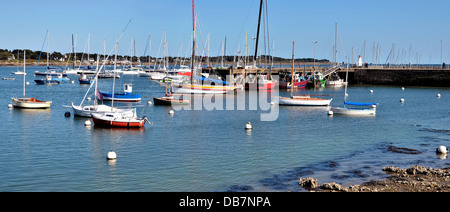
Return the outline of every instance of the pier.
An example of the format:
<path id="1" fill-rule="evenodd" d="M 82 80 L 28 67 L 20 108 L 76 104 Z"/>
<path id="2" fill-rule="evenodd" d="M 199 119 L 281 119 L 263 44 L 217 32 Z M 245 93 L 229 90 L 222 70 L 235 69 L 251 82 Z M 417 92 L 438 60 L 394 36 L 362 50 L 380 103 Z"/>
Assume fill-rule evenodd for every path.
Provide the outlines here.
<path id="1" fill-rule="evenodd" d="M 387 85 L 412 86 L 450 87 L 450 68 L 438 66 L 396 66 L 392 67 L 386 66 L 350 67 L 348 71 L 349 73 L 348 78 L 349 84 L 366 85 Z M 286 73 L 291 73 L 292 69 L 290 68 L 280 68 L 264 69 L 260 68 L 256 69 L 243 69 L 232 68 L 228 69 L 214 69 L 215 72 L 222 76 L 232 74 L 236 76 L 242 74 L 246 75 L 263 74 L 267 74 L 278 75 Z M 319 72 L 327 76 L 336 71 L 340 78 L 345 79 L 346 69 L 345 65 L 340 67 L 335 69 L 323 67 L 303 67 L 301 68 L 295 67 L 293 72 L 303 74 Z M 203 73 L 212 73 L 212 69 L 203 69 Z"/>

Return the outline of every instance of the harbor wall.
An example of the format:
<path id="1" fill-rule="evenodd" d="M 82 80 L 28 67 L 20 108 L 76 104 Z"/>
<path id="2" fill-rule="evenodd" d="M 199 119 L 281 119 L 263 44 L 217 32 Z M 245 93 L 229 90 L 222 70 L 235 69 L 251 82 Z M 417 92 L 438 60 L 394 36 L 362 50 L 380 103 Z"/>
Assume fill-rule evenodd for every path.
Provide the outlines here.
<path id="1" fill-rule="evenodd" d="M 354 74 L 351 78 L 349 74 L 349 83 L 353 84 L 364 85 L 388 85 L 411 86 L 422 86 L 445 87 L 450 87 L 450 70 L 446 69 L 393 69 L 389 68 L 381 69 L 375 69 L 366 68 L 362 69 L 355 69 Z M 344 75 L 345 78 L 345 72 Z"/>

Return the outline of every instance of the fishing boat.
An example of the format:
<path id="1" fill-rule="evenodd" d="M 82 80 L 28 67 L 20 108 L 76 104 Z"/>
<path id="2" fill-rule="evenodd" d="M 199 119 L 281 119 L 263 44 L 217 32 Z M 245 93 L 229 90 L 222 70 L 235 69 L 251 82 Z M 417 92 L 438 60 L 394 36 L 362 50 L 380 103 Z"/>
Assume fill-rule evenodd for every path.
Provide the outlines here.
<path id="1" fill-rule="evenodd" d="M 146 122 L 150 124 L 149 120 L 145 116 L 141 118 L 136 117 L 136 115 L 130 117 L 122 113 L 106 112 L 108 113 L 98 114 L 94 114 L 94 113 L 91 115 L 93 120 L 94 124 L 98 126 L 109 127 L 135 128 L 137 128 L 144 127 L 145 123 Z"/>
<path id="2" fill-rule="evenodd" d="M 335 74 L 330 75 L 328 80 L 326 82 L 326 86 L 336 87 L 340 87 L 345 85 L 347 83 L 345 82 L 344 81 L 344 80 L 340 78 L 336 72 L 333 73 Z"/>
<path id="3" fill-rule="evenodd" d="M 49 108 L 52 102 L 53 101 L 41 101 L 36 99 L 32 97 L 26 97 L 25 92 L 26 87 L 25 84 L 25 75 L 27 74 L 24 74 L 23 77 L 23 98 L 12 98 L 12 105 L 16 108 L 20 108 L 39 109 L 44 109 Z M 26 73 L 25 68 L 25 50 L 24 52 L 24 68 L 23 72 Z"/>
<path id="4" fill-rule="evenodd" d="M 279 84 L 279 88 L 282 89 L 290 89 L 292 87 L 291 85 L 293 84 L 293 87 L 298 89 L 299 88 L 305 88 L 308 81 L 308 77 L 295 77 L 293 81 L 293 82 L 284 81 L 280 81 Z"/>
<path id="5" fill-rule="evenodd" d="M 60 82 L 61 81 L 52 78 L 51 76 L 48 76 L 44 79 L 35 79 L 34 81 L 38 84 L 59 84 Z"/>
<path id="6" fill-rule="evenodd" d="M 94 80 L 92 78 L 88 78 L 84 73 L 80 76 L 79 81 L 79 83 L 82 84 L 92 84 L 90 83 Z"/>
<path id="7" fill-rule="evenodd" d="M 142 101 L 141 100 L 141 95 L 139 94 L 133 94 L 132 91 L 132 84 L 126 83 L 124 85 L 124 92 L 122 93 L 114 93 L 114 95 L 110 92 L 100 92 L 104 100 L 110 101 L 114 99 L 114 101 L 134 102 Z"/>
<path id="8" fill-rule="evenodd" d="M 289 97 L 279 97 L 279 105 L 296 106 L 329 106 L 332 100 L 333 99 L 318 98 L 319 96 L 321 97 L 325 97 L 325 95 L 293 95 L 293 90 L 295 89 L 291 89 L 291 96 Z M 294 76 L 294 58 L 295 42 L 293 42 L 292 64 L 292 67 L 291 76 Z M 291 84 L 294 84 L 294 80 L 295 79 L 291 78 Z"/>

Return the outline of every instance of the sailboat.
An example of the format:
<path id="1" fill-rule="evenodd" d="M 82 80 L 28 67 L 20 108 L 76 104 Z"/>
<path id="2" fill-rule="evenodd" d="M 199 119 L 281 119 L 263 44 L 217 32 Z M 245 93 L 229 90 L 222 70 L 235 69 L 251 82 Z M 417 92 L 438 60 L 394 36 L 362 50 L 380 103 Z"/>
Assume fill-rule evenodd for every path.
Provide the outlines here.
<path id="1" fill-rule="evenodd" d="M 279 105 L 296 106 L 329 106 L 332 99 L 316 98 L 318 95 L 311 97 L 314 95 L 293 95 L 293 88 L 291 88 L 291 96 L 289 97 L 279 97 Z M 294 76 L 294 58 L 295 42 L 293 42 L 292 66 L 291 76 L 293 76 Z M 291 85 L 295 83 L 293 77 L 291 79 Z"/>
<path id="2" fill-rule="evenodd" d="M 329 75 L 328 79 L 326 82 L 326 86 L 330 86 L 337 87 L 343 86 L 347 83 L 342 79 L 340 78 L 337 72 L 333 72 L 333 74 L 331 75 Z M 337 39 L 338 29 L 338 25 L 336 22 L 335 33 L 335 50 L 333 51 L 334 63 L 332 67 L 331 68 L 339 69 L 339 65 L 336 60 L 337 60 Z"/>
<path id="3" fill-rule="evenodd" d="M 84 97 L 80 104 L 81 105 L 74 105 L 72 101 L 72 107 L 74 114 L 74 115 L 78 116 L 87 117 L 91 117 L 93 113 L 94 114 L 115 113 L 120 113 L 125 114 L 121 116 L 126 116 L 133 117 L 134 113 L 132 110 L 115 108 L 115 107 L 102 104 L 101 105 L 97 104 L 97 97 L 101 100 L 103 100 L 101 95 L 97 88 L 98 82 L 98 76 L 101 71 L 104 67 L 104 62 L 103 64 L 99 69 L 98 66 L 99 68 L 98 62 L 99 64 L 99 56 L 97 59 L 97 65 L 98 71 L 97 69 L 96 74 L 94 79 L 95 87 L 95 94 L 96 98 L 94 98 L 94 105 L 87 105 L 83 106 L 83 103 L 87 95 L 94 84 L 91 84 Z"/>
<path id="4" fill-rule="evenodd" d="M 345 83 L 344 102 L 344 103 L 343 107 L 330 107 L 330 112 L 331 110 L 333 115 L 340 115 L 361 116 L 374 116 L 376 113 L 376 107 L 378 103 L 369 103 L 351 102 L 347 102 L 346 99 L 348 95 L 347 94 L 347 84 L 349 83 Z M 346 82 L 348 82 L 348 72 L 349 66 L 347 62 L 346 78 Z"/>
<path id="5" fill-rule="evenodd" d="M 41 101 L 36 99 L 32 97 L 26 97 L 25 92 L 25 75 L 27 74 L 24 74 L 23 77 L 23 98 L 12 98 L 12 103 L 15 108 L 21 108 L 38 109 L 42 108 L 43 109 L 49 108 L 52 102 L 53 101 Z M 23 72 L 26 73 L 25 67 L 26 67 L 25 63 L 26 53 L 24 50 L 24 67 Z"/>
<path id="6" fill-rule="evenodd" d="M 49 62 L 49 32 L 47 29 L 46 35 L 47 53 L 47 70 L 43 72 L 37 71 L 34 72 L 35 76 L 55 77 L 64 78 L 68 76 L 66 73 L 57 72 L 54 70 L 58 70 L 60 68 L 50 67 Z M 40 82 L 44 82 L 44 83 L 39 83 L 39 82 L 35 80 L 38 84 L 58 84 L 53 82 L 55 81 L 51 81 L 51 83 L 45 83 L 45 82 L 50 82 L 49 79 L 45 79 Z M 38 62 L 39 64 L 40 54 L 39 56 Z"/>
<path id="7" fill-rule="evenodd" d="M 234 86 L 232 86 L 227 83 L 220 85 L 220 83 L 216 83 L 206 84 L 201 83 L 199 79 L 194 77 L 195 73 L 195 50 L 196 46 L 195 44 L 196 40 L 195 33 L 195 6 L 194 1 L 192 1 L 193 23 L 193 41 L 192 50 L 191 65 L 191 69 L 190 82 L 184 83 L 186 82 L 174 82 L 171 84 L 172 90 L 175 93 L 203 94 L 209 93 L 210 94 L 222 93 L 226 93 L 234 90 L 237 88 Z"/>

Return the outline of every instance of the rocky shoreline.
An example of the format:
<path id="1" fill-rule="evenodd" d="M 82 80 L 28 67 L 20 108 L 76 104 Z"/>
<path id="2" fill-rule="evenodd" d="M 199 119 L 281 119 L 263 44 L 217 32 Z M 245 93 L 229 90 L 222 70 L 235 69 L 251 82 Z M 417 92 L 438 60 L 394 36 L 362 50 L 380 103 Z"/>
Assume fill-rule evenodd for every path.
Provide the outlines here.
<path id="1" fill-rule="evenodd" d="M 406 169 L 391 166 L 389 167 L 385 167 L 381 170 L 391 175 L 391 176 L 384 180 L 367 182 L 360 185 L 353 185 L 346 187 L 334 182 L 319 185 L 317 179 L 309 177 L 310 178 L 300 178 L 299 182 L 299 186 L 304 188 L 309 191 L 318 192 L 450 192 L 450 167 L 439 169 L 429 168 L 422 166 L 412 166 Z"/>

